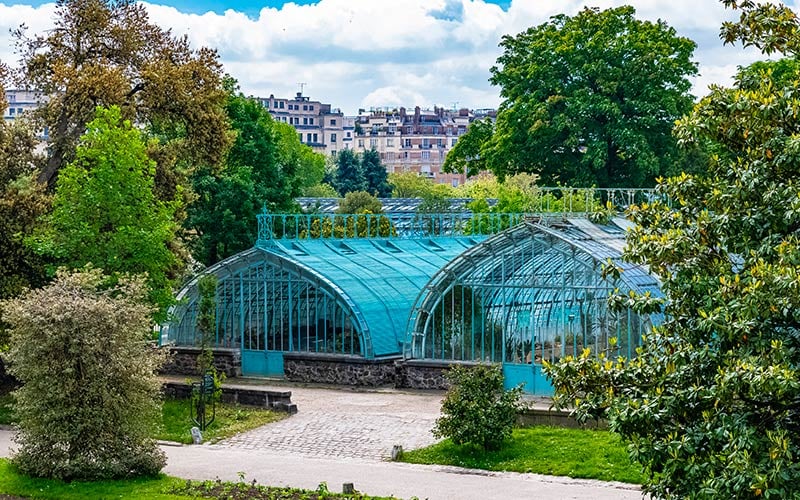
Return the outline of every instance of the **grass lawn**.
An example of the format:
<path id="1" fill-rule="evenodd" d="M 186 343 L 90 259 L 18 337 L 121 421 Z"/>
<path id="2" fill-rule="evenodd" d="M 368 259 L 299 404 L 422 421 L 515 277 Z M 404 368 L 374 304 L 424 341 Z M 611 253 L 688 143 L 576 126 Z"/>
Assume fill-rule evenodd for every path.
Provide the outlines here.
<path id="1" fill-rule="evenodd" d="M 204 441 L 213 441 L 225 438 L 284 418 L 286 414 L 264 409 L 245 407 L 234 405 L 218 405 L 215 422 L 203 433 Z M 153 424 L 156 439 L 186 443 L 192 443 L 190 429 L 194 425 L 190 420 L 188 400 L 179 400 L 167 399 L 163 404 L 161 421 Z M 12 399 L 10 395 L 0 396 L 0 425 L 12 423 Z"/>
<path id="2" fill-rule="evenodd" d="M 26 498 L 69 500 L 99 499 L 162 500 L 201 498 L 236 498 L 282 500 L 316 500 L 326 498 L 348 498 L 352 500 L 380 500 L 379 498 L 359 495 L 351 495 L 347 496 L 330 494 L 324 487 L 317 491 L 311 491 L 288 488 L 269 488 L 248 483 L 223 483 L 214 481 L 202 482 L 188 482 L 182 479 L 161 475 L 157 478 L 111 481 L 85 482 L 76 481 L 68 483 L 56 480 L 29 478 L 18 473 L 8 460 L 0 459 L 0 499 L 4 494 Z"/>
<path id="3" fill-rule="evenodd" d="M 203 433 L 203 438 L 205 442 L 220 440 L 251 429 L 286 418 L 287 414 L 259 408 L 245 407 L 237 405 L 218 404 L 215 421 Z M 190 428 L 195 425 L 190 421 L 189 400 L 179 400 L 169 399 L 164 401 L 162 412 L 162 421 L 156 436 L 157 439 L 185 443 L 192 443 Z"/>
<path id="4" fill-rule="evenodd" d="M 558 428 L 541 426 L 514 430 L 512 437 L 502 450 L 487 452 L 471 446 L 456 446 L 448 439 L 428 447 L 403 453 L 402 461 L 410 463 L 450 465 L 485 470 L 522 472 L 616 481 L 639 484 L 643 481 L 643 476 L 638 467 L 631 464 L 624 446 L 617 436 L 607 431 Z"/>

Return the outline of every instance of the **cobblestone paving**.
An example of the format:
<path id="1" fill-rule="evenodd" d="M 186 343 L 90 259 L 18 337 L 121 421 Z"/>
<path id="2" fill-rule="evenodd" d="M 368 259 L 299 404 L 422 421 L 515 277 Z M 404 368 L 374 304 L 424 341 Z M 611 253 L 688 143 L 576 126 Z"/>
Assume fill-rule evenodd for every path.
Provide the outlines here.
<path id="1" fill-rule="evenodd" d="M 430 432 L 439 413 L 442 394 L 421 394 L 390 391 L 365 392 L 312 388 L 292 388 L 292 401 L 297 404 L 298 413 L 281 421 L 258 428 L 212 445 L 217 448 L 266 450 L 311 456 L 384 460 L 389 458 L 394 444 L 401 444 L 405 451 L 426 446 L 436 441 Z"/>

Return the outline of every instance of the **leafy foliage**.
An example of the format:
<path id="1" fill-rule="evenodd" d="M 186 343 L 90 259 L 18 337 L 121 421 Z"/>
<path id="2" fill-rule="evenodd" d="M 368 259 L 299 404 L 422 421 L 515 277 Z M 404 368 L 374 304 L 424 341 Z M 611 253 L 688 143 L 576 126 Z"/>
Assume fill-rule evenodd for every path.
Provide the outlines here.
<path id="1" fill-rule="evenodd" d="M 251 247 L 256 240 L 257 232 L 256 215 L 265 204 L 270 211 L 290 212 L 294 210 L 294 198 L 300 195 L 302 188 L 319 183 L 324 173 L 324 158 L 299 141 L 297 134 L 291 126 L 273 121 L 268 111 L 256 101 L 240 94 L 230 93 L 226 110 L 236 136 L 223 168 L 201 167 L 192 175 L 192 182 L 197 198 L 188 209 L 188 215 L 185 226 L 197 235 L 191 245 L 195 258 L 209 265 Z"/>
<path id="2" fill-rule="evenodd" d="M 504 100 L 499 109 L 492 139 L 479 146 L 477 156 L 500 177 L 518 172 L 535 172 L 547 186 L 558 183 L 573 186 L 649 186 L 660 175 L 669 173 L 680 156 L 671 132 L 675 120 L 691 109 L 690 83 L 688 77 L 696 74 L 696 64 L 690 60 L 696 45 L 690 40 L 676 35 L 675 30 L 662 21 L 654 23 L 636 20 L 632 6 L 603 10 L 586 8 L 574 17 L 559 15 L 514 37 L 504 36 L 500 45 L 504 51 L 492 69 L 491 83 L 500 86 Z M 477 128 L 464 146 L 466 156 L 476 156 L 472 143 L 482 142 L 483 128 Z"/>
<path id="3" fill-rule="evenodd" d="M 388 174 L 385 167 L 380 160 L 380 155 L 377 150 L 372 149 L 363 152 L 361 155 L 361 169 L 364 175 L 368 192 L 373 194 L 377 197 L 382 198 L 390 197 L 392 192 L 392 187 L 387 180 Z"/>
<path id="4" fill-rule="evenodd" d="M 356 191 L 364 191 L 367 185 L 358 155 L 349 149 L 343 149 L 337 153 L 336 157 L 337 167 L 335 181 L 335 186 L 341 196 L 345 196 L 348 193 Z"/>
<path id="5" fill-rule="evenodd" d="M 151 24 L 144 5 L 132 0 L 65 0 L 57 3 L 53 30 L 29 37 L 24 27 L 14 32 L 21 58 L 20 79 L 47 96 L 40 113 L 41 125 L 49 127 L 50 145 L 47 163 L 40 173 L 39 180 L 53 187 L 59 170 L 75 158 L 75 148 L 88 123 L 93 119 L 96 106 L 119 106 L 124 117 L 147 127 L 148 133 L 160 140 L 150 153 L 157 160 L 159 197 L 164 200 L 174 200 L 177 187 L 185 182 L 183 170 L 194 164 L 216 165 L 221 161 L 230 139 L 224 109 L 225 93 L 222 87 L 221 66 L 216 52 L 206 48 L 191 50 L 187 37 L 175 38 L 169 32 Z"/>
<path id="6" fill-rule="evenodd" d="M 458 138 L 456 144 L 448 153 L 442 166 L 443 171 L 455 173 L 466 173 L 467 177 L 475 176 L 481 172 L 489 170 L 489 166 L 481 150 L 488 145 L 492 138 L 494 127 L 493 121 L 488 117 L 482 120 L 476 120 L 469 124 L 466 134 Z"/>
<path id="7" fill-rule="evenodd" d="M 644 311 L 662 309 L 668 319 L 650 334 L 634 359 L 600 360 L 584 355 L 547 368 L 557 388 L 559 404 L 577 403 L 577 413 L 583 417 L 607 415 L 612 429 L 631 442 L 630 455 L 648 469 L 645 490 L 660 498 L 795 498 L 800 496 L 800 398 L 800 242 L 796 233 L 800 223 L 800 126 L 795 117 L 800 105 L 799 75 L 786 71 L 776 80 L 770 64 L 742 70 L 734 89 L 715 87 L 676 128 L 677 139 L 686 144 L 706 141 L 715 145 L 707 176 L 682 175 L 665 180 L 657 189 L 672 202 L 657 201 L 634 208 L 630 215 L 638 227 L 631 233 L 626 258 L 635 263 L 646 264 L 662 281 L 668 300 L 663 306 L 648 296 L 615 297 L 614 304 Z M 726 1 L 726 5 L 742 6 L 742 24 L 722 28 L 727 41 L 734 32 L 749 45 L 798 53 L 798 20 L 780 8 Z"/>
<path id="8" fill-rule="evenodd" d="M 169 244 L 175 238 L 176 226 L 172 219 L 177 203 L 164 203 L 155 198 L 154 190 L 155 164 L 147 156 L 140 132 L 128 121 L 122 120 L 119 108 L 97 108 L 95 120 L 91 122 L 77 149 L 75 161 L 64 168 L 58 180 L 53 202 L 53 210 L 44 233 L 34 242 L 38 251 L 55 259 L 57 263 L 73 269 L 81 268 L 90 263 L 110 274 L 147 274 L 150 302 L 158 306 L 162 316 L 172 299 L 171 282 L 179 262 Z"/>
<path id="9" fill-rule="evenodd" d="M 150 437 L 151 425 L 159 410 L 160 381 L 155 372 L 163 360 L 160 351 L 148 348 L 144 343 L 150 334 L 150 308 L 146 303 L 147 290 L 142 280 L 122 278 L 112 287 L 98 269 L 72 273 L 61 270 L 52 284 L 40 289 L 26 292 L 19 298 L 3 302 L 4 317 L 11 327 L 11 372 L 23 384 L 16 392 L 15 418 L 20 426 L 16 441 L 21 447 L 13 460 L 23 473 L 33 476 L 63 479 L 92 479 L 121 478 L 156 474 L 165 465 L 165 457 Z"/>
<path id="10" fill-rule="evenodd" d="M 29 124 L 23 119 L 18 119 L 10 123 L 0 123 L 0 299 L 13 297 L 20 293 L 23 288 L 43 284 L 46 278 L 43 259 L 25 244 L 25 238 L 30 237 L 38 226 L 40 217 L 48 211 L 50 206 L 50 199 L 35 179 L 40 158 L 34 153 L 36 139 Z M 6 342 L 0 337 L 0 351 Z"/>
<path id="11" fill-rule="evenodd" d="M 396 198 L 423 198 L 430 196 L 441 198 L 453 197 L 454 193 L 453 188 L 448 184 L 435 184 L 431 180 L 421 176 L 414 172 L 405 172 L 401 173 L 393 173 L 388 175 L 389 182 L 392 186 L 392 196 Z"/>
<path id="12" fill-rule="evenodd" d="M 383 207 L 381 202 L 376 197 L 366 191 L 348 192 L 344 198 L 340 200 L 336 213 L 345 214 L 354 214 L 369 213 L 374 214 L 383 213 Z"/>
<path id="13" fill-rule="evenodd" d="M 451 385 L 442 403 L 442 415 L 437 420 L 433 430 L 433 436 L 449 438 L 457 445 L 472 444 L 487 450 L 500 448 L 511 435 L 519 409 L 520 386 L 506 392 L 503 387 L 503 375 L 499 365 L 485 365 L 481 364 L 471 367 L 454 365 L 447 371 L 447 378 Z"/>

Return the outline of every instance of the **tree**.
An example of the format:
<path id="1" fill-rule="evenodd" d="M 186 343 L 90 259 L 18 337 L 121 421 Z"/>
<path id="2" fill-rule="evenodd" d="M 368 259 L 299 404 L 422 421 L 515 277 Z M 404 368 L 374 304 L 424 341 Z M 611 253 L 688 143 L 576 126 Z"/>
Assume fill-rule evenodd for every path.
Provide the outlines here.
<path id="1" fill-rule="evenodd" d="M 170 247 L 177 228 L 173 218 L 176 203 L 163 203 L 154 196 L 155 164 L 147 156 L 140 132 L 128 121 L 122 119 L 119 107 L 97 108 L 95 119 L 87 125 L 88 129 L 77 148 L 75 160 L 64 168 L 59 176 L 53 201 L 53 209 L 44 232 L 33 243 L 39 252 L 72 269 L 81 268 L 90 263 L 110 274 L 146 274 L 151 303 L 158 306 L 161 317 L 172 300 L 171 284 L 178 262 Z"/>
<path id="2" fill-rule="evenodd" d="M 454 190 L 449 184 L 435 184 L 430 180 L 414 172 L 404 172 L 402 173 L 393 173 L 388 176 L 389 181 L 392 186 L 392 196 L 396 198 L 420 198 L 428 196 L 449 197 L 453 197 Z"/>
<path id="3" fill-rule="evenodd" d="M 696 44 L 690 40 L 676 35 L 675 30 L 662 21 L 654 23 L 636 20 L 632 6 L 605 10 L 585 9 L 575 16 L 557 15 L 547 23 L 531 28 L 515 37 L 505 36 L 500 44 L 504 51 L 491 71 L 491 83 L 500 86 L 503 99 L 491 140 L 478 149 L 478 156 L 500 177 L 519 172 L 537 172 L 545 185 L 557 183 L 578 187 L 651 186 L 657 176 L 671 173 L 680 156 L 671 133 L 674 121 L 690 110 L 692 105 L 689 77 L 697 73 L 696 64 L 690 60 Z M 471 150 L 463 158 L 474 155 L 471 139 L 463 148 Z"/>
<path id="4" fill-rule="evenodd" d="M 716 145 L 705 177 L 685 174 L 665 180 L 657 189 L 664 198 L 632 209 L 631 216 L 637 227 L 631 232 L 626 258 L 633 263 L 645 265 L 660 278 L 667 299 L 663 303 L 648 296 L 613 297 L 612 304 L 644 312 L 663 310 L 666 320 L 649 334 L 634 359 L 593 359 L 587 354 L 546 368 L 558 391 L 557 404 L 576 402 L 579 416 L 607 416 L 612 429 L 631 443 L 630 455 L 650 473 L 644 489 L 658 498 L 797 498 L 800 494 L 800 374 L 800 241 L 796 235 L 800 224 L 800 125 L 794 116 L 800 104 L 800 81 L 796 74 L 777 82 L 769 67 L 754 79 L 755 67 L 741 70 L 734 89 L 715 87 L 675 129 L 681 143 L 707 141 Z M 772 47 L 794 58 L 800 55 L 799 21 L 788 8 L 725 1 L 726 5 L 741 8 L 741 24 L 724 26 L 723 40 L 739 40 L 766 50 Z"/>
<path id="5" fill-rule="evenodd" d="M 340 202 L 336 213 L 343 214 L 358 214 L 365 213 L 376 214 L 383 213 L 382 203 L 374 196 L 364 191 L 358 191 L 354 192 L 349 192 Z"/>
<path id="6" fill-rule="evenodd" d="M 392 187 L 387 180 L 388 174 L 385 167 L 382 163 L 378 151 L 373 149 L 362 152 L 361 159 L 361 169 L 365 178 L 367 191 L 373 194 L 379 198 L 387 198 L 391 196 L 392 192 Z"/>
<path id="7" fill-rule="evenodd" d="M 337 168 L 335 182 L 335 186 L 342 197 L 349 193 L 355 191 L 363 191 L 366 187 L 366 183 L 358 156 L 349 149 L 343 149 L 337 153 Z"/>
<path id="8" fill-rule="evenodd" d="M 16 296 L 26 287 L 39 286 L 45 282 L 44 262 L 25 242 L 39 225 L 39 219 L 49 210 L 50 200 L 36 180 L 36 171 L 41 159 L 35 152 L 36 138 L 27 120 L 19 118 L 9 123 L 0 123 L 0 299 Z M 0 339 L 0 348 L 5 343 Z M 0 108 L 4 108 L 4 104 L 0 104 Z"/>
<path id="9" fill-rule="evenodd" d="M 490 117 L 482 120 L 476 120 L 469 124 L 466 134 L 460 137 L 453 148 L 449 151 L 442 166 L 444 172 L 459 173 L 465 173 L 467 177 L 474 176 L 489 169 L 483 150 L 490 143 L 494 130 L 494 124 Z"/>
<path id="10" fill-rule="evenodd" d="M 324 157 L 300 142 L 296 133 L 291 125 L 274 122 L 267 110 L 256 101 L 239 93 L 231 92 L 226 109 L 236 137 L 222 169 L 204 166 L 196 170 L 192 177 L 192 186 L 198 198 L 188 208 L 188 216 L 184 226 L 197 235 L 192 245 L 194 257 L 208 266 L 250 247 L 255 243 L 257 233 L 256 214 L 265 206 L 271 211 L 290 212 L 296 210 L 294 198 L 300 195 L 302 188 L 321 182 L 324 170 Z"/>
<path id="11" fill-rule="evenodd" d="M 436 422 L 432 433 L 437 437 L 449 438 L 457 445 L 472 444 L 487 450 L 499 449 L 505 440 L 509 438 L 515 425 L 520 406 L 521 386 L 505 392 L 503 385 L 503 374 L 499 365 L 481 365 L 471 367 L 452 365 L 446 374 L 450 387 L 442 403 L 441 415 Z"/>
<path id="12" fill-rule="evenodd" d="M 21 80 L 47 97 L 41 110 L 42 125 L 49 127 L 50 139 L 47 163 L 39 175 L 39 180 L 53 187 L 59 170 L 75 158 L 75 148 L 88 122 L 93 120 L 96 106 L 119 106 L 125 118 L 146 126 L 148 133 L 160 140 L 150 153 L 157 162 L 160 199 L 174 200 L 177 186 L 185 183 L 183 171 L 197 164 L 217 165 L 222 158 L 229 143 L 228 127 L 224 111 L 225 93 L 222 87 L 221 66 L 215 51 L 204 48 L 192 50 L 186 37 L 176 38 L 169 32 L 150 23 L 145 7 L 134 0 L 61 0 L 57 4 L 54 28 L 29 38 L 24 27 L 14 32 L 21 59 Z"/>
<path id="13" fill-rule="evenodd" d="M 68 480 L 93 480 L 156 475 L 165 464 L 165 456 L 151 436 L 153 421 L 160 412 L 159 402 L 161 382 L 155 372 L 163 360 L 162 353 L 145 345 L 151 333 L 150 308 L 146 303 L 147 290 L 143 280 L 122 278 L 112 287 L 98 269 L 90 269 L 75 273 L 59 272 L 54 282 L 41 289 L 27 291 L 19 298 L 0 303 L 5 317 L 11 327 L 10 371 L 23 384 L 15 392 L 15 416 L 20 427 L 15 441 L 21 446 L 12 461 L 27 475 Z"/>

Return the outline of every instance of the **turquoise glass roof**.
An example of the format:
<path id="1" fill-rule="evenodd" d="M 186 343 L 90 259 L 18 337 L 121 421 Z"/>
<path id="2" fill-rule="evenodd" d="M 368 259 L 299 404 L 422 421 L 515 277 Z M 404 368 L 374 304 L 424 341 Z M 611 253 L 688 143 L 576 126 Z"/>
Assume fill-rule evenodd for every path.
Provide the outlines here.
<path id="1" fill-rule="evenodd" d="M 373 356 L 377 357 L 401 354 L 409 314 L 414 300 L 425 285 L 436 272 L 458 255 L 486 238 L 478 235 L 442 238 L 400 239 L 356 239 L 342 240 L 332 239 L 272 240 L 259 247 L 264 251 L 288 262 L 298 264 L 336 285 L 345 300 L 357 308 L 368 331 L 364 332 L 364 337 L 371 339 Z"/>

